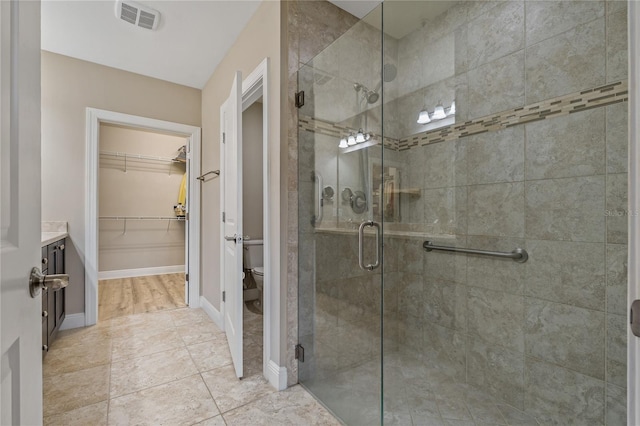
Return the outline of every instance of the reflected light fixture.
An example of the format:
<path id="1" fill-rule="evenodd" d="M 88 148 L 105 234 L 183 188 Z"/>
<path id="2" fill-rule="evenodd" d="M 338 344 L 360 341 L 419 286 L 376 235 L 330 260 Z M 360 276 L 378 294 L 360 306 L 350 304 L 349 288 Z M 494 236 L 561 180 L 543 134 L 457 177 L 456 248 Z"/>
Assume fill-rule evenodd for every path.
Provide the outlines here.
<path id="1" fill-rule="evenodd" d="M 420 124 L 426 124 L 430 122 L 431 122 L 428 111 L 427 111 L 426 107 L 420 111 L 418 116 L 417 123 Z"/>
<path id="2" fill-rule="evenodd" d="M 432 118 L 438 120 L 446 118 L 446 114 L 444 110 L 444 108 L 440 100 L 439 102 L 436 106 Z"/>
<path id="3" fill-rule="evenodd" d="M 343 149 L 351 147 L 355 145 L 360 144 L 371 141 L 372 137 L 370 133 L 365 133 L 361 127 L 354 136 L 354 133 L 350 133 L 348 137 L 344 137 L 340 139 L 338 147 Z"/>
<path id="4" fill-rule="evenodd" d="M 361 127 L 356 135 L 356 140 L 355 138 L 356 143 L 361 143 L 366 141 L 366 138 L 364 133 L 363 132 L 362 128 Z"/>

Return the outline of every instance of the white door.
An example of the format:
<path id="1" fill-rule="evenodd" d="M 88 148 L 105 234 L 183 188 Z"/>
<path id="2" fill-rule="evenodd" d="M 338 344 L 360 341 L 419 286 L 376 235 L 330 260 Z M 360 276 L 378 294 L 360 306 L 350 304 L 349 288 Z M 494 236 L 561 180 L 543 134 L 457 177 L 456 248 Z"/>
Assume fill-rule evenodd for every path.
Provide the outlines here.
<path id="1" fill-rule="evenodd" d="M 29 288 L 29 277 L 32 266 L 40 267 L 41 190 L 40 149 L 40 1 L 0 1 L 0 196 L 1 200 L 0 211 L 1 234 L 0 241 L 0 344 L 1 350 L 0 425 L 34 425 L 42 423 L 42 350 L 41 297 L 31 298 Z"/>
<path id="2" fill-rule="evenodd" d="M 225 292 L 224 311 L 225 330 L 237 377 L 241 378 L 243 374 L 243 296 L 242 275 L 243 261 L 242 252 L 243 248 L 242 227 L 242 141 L 242 81 L 241 72 L 237 71 L 234 78 L 230 95 L 221 109 L 221 126 L 223 130 L 223 148 L 222 169 L 221 173 L 223 177 L 223 198 L 222 209 L 224 213 L 223 231 L 224 243 L 222 265 L 224 273 L 223 287 Z"/>

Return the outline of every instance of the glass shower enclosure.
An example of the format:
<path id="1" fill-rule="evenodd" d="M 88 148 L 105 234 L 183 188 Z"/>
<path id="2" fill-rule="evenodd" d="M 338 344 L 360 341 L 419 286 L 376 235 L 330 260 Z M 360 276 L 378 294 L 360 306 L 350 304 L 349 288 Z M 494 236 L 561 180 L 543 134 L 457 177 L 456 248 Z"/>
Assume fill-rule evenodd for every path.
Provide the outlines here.
<path id="1" fill-rule="evenodd" d="M 306 356 L 299 364 L 299 382 L 347 425 L 547 424 L 626 425 L 626 361 L 627 147 L 626 2 L 482 1 L 388 1 L 381 4 L 298 71 L 298 89 L 306 95 L 298 118 L 299 220 L 299 342 Z"/>

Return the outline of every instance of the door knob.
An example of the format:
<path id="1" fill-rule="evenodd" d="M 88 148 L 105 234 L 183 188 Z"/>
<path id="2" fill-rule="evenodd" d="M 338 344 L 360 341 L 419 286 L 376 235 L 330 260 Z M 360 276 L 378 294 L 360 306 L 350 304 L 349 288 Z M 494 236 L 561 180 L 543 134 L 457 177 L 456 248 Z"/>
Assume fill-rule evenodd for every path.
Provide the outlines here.
<path id="1" fill-rule="evenodd" d="M 250 240 L 250 236 L 237 236 L 235 233 L 234 236 L 226 236 L 223 238 L 227 241 L 233 241 L 237 243 L 240 242 L 244 239 L 245 241 Z"/>
<path id="2" fill-rule="evenodd" d="M 43 275 L 41 271 L 35 266 L 31 271 L 29 287 L 31 296 L 34 298 L 40 294 L 41 289 L 50 289 L 55 291 L 68 286 L 69 282 L 69 276 L 66 274 Z"/>

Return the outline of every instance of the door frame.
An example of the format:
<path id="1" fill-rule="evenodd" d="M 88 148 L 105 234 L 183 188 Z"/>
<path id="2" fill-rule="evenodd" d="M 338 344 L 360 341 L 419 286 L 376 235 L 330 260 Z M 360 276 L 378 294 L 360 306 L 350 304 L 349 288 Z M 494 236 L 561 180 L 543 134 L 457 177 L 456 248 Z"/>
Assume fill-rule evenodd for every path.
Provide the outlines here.
<path id="1" fill-rule="evenodd" d="M 273 242 L 277 240 L 277 236 L 271 228 L 271 221 L 272 215 L 279 211 L 279 199 L 278 194 L 273 192 L 271 183 L 276 177 L 277 170 L 271 168 L 276 166 L 270 161 L 270 156 L 276 154 L 270 147 L 269 105 L 270 95 L 268 88 L 269 74 L 269 58 L 265 58 L 242 82 L 242 112 L 262 96 L 263 100 L 263 150 L 262 154 L 263 168 L 263 247 L 264 257 L 263 308 L 263 374 L 272 386 L 279 390 L 287 389 L 287 372 L 285 367 L 281 367 L 274 359 L 279 359 L 279 345 L 272 345 L 272 342 L 280 342 L 280 283 L 277 275 L 277 267 L 280 263 L 280 250 L 271 250 Z M 222 293 L 225 289 L 223 252 L 224 254 L 224 232 L 222 220 L 220 215 L 220 300 L 222 301 Z M 220 196 L 221 216 L 224 197 L 224 183 L 225 171 L 221 169 Z M 223 125 L 221 121 L 220 132 L 220 150 L 221 168 L 224 163 L 223 159 L 225 146 L 222 142 Z M 224 318 L 225 303 L 221 301 L 220 308 L 221 318 Z"/>
<path id="2" fill-rule="evenodd" d="M 187 271 L 189 275 L 188 288 L 189 293 L 188 304 L 190 308 L 198 308 L 200 303 L 200 192 L 197 178 L 201 173 L 201 129 L 195 126 L 87 107 L 86 112 L 86 180 L 85 225 L 85 254 L 84 258 L 85 274 L 85 326 L 97 324 L 98 315 L 98 185 L 99 163 L 99 137 L 100 123 L 113 124 L 160 132 L 173 133 L 190 139 L 191 168 L 188 175 L 188 185 L 187 212 L 189 212 L 188 231 L 188 259 L 185 259 Z"/>
<path id="3" fill-rule="evenodd" d="M 629 0 L 628 4 L 629 76 L 629 205 L 630 212 L 629 221 L 628 274 L 628 307 L 634 299 L 640 299 L 640 262 L 637 258 L 640 254 L 640 224 L 639 219 L 640 209 L 640 132 L 638 128 L 640 121 L 640 7 L 636 1 Z M 635 337 L 628 326 L 627 331 L 628 370 L 627 375 L 627 424 L 631 426 L 640 424 L 640 338 Z"/>

